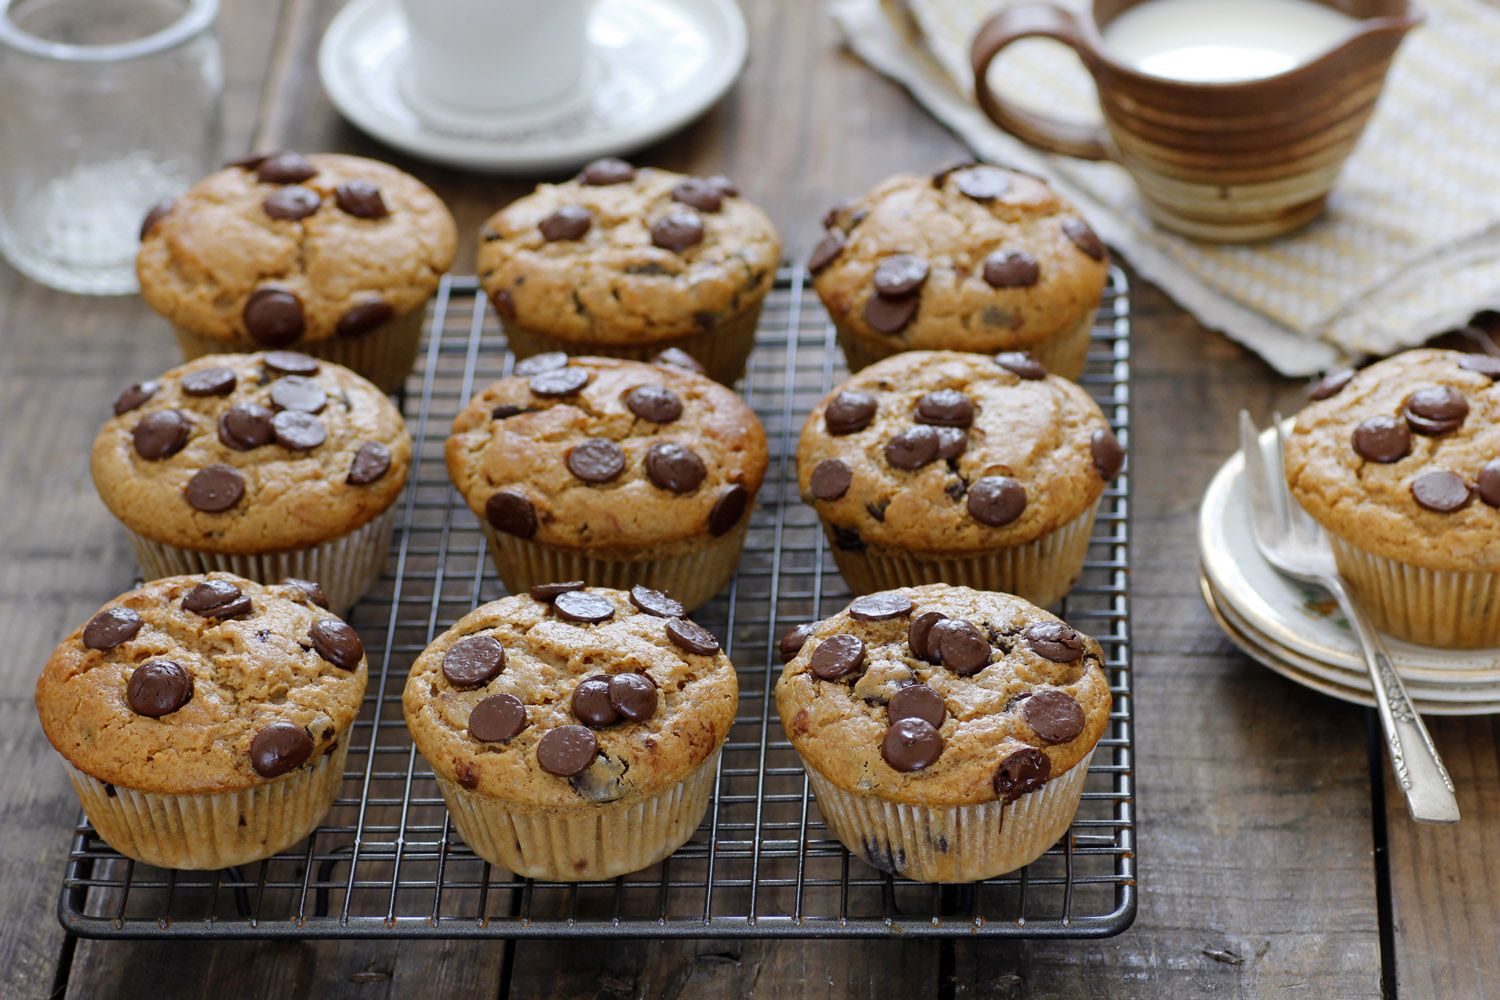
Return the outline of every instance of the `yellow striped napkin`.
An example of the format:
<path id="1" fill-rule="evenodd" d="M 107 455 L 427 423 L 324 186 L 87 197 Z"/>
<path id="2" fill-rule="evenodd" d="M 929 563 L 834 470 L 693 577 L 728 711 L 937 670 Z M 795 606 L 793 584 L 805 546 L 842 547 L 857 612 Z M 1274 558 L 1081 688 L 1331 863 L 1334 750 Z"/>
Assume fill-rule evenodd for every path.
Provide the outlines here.
<path id="1" fill-rule="evenodd" d="M 1307 375 L 1354 355 L 1391 353 L 1464 323 L 1478 310 L 1500 306 L 1500 11 L 1479 0 L 1421 0 L 1428 20 L 1405 40 L 1373 120 L 1339 180 L 1323 219 L 1296 234 L 1256 246 L 1224 246 L 1200 243 L 1157 229 L 1144 214 L 1129 176 L 1118 166 L 1041 153 L 998 129 L 973 105 L 968 43 L 978 25 L 1006 0 L 835 0 L 831 8 L 851 48 L 873 67 L 900 82 L 981 156 L 1044 175 L 1082 206 L 1093 226 L 1142 273 L 1204 322 L 1255 350 L 1285 375 Z M 991 79 L 1016 100 L 1079 119 L 1098 118 L 1092 82 L 1073 54 L 1059 43 L 1027 40 L 1002 53 Z"/>

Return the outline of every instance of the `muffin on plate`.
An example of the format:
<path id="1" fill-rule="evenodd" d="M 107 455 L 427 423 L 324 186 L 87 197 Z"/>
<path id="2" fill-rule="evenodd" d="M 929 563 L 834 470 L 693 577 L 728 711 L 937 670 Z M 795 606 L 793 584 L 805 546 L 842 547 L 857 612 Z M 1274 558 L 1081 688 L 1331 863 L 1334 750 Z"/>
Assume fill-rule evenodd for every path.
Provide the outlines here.
<path id="1" fill-rule="evenodd" d="M 696 178 L 654 168 L 636 168 L 616 158 L 591 162 L 576 178 L 561 184 L 545 184 L 491 217 L 482 227 L 478 263 L 480 281 L 502 322 L 511 348 L 519 359 L 550 351 L 645 360 L 666 348 L 677 348 L 696 358 L 715 380 L 731 385 L 744 371 L 765 297 L 773 285 L 780 256 L 780 239 L 768 218 L 725 177 Z"/>
<path id="2" fill-rule="evenodd" d="M 220 569 L 268 584 L 290 576 L 318 581 L 335 610 L 344 612 L 377 578 L 387 553 L 399 498 L 411 463 L 411 442 L 400 413 L 376 387 L 343 367 L 293 351 L 201 357 L 123 391 L 93 444 L 92 470 L 95 486 L 108 509 L 126 527 L 146 579 Z"/>
<path id="3" fill-rule="evenodd" d="M 570 583 L 551 583 L 481 606 L 435 640 L 414 662 L 403 696 L 405 719 L 417 748 L 432 767 L 458 832 L 480 858 L 527 877 L 567 881 L 605 879 L 647 867 L 672 853 L 693 834 L 709 805 L 722 746 L 734 720 L 738 688 L 734 667 L 710 632 L 684 617 L 683 605 L 660 591 L 637 585 L 628 593 Z"/>
<path id="4" fill-rule="evenodd" d="M 992 357 L 954 352 L 909 352 L 872 364 L 839 386 L 814 408 L 802 430 L 797 453 L 798 480 L 803 499 L 819 513 L 840 571 L 855 594 L 923 583 L 945 582 L 1016 594 L 1045 607 L 1062 599 L 1081 573 L 1097 508 L 1106 486 L 1124 465 L 1124 451 L 1097 404 L 1077 384 L 1050 374 L 1028 354 L 1008 353 Z"/>
<path id="5" fill-rule="evenodd" d="M 1285 444 L 1285 472 L 1290 491 L 1302 507 L 1326 530 L 1340 571 L 1380 629 L 1407 641 L 1452 648 L 1500 646 L 1500 386 L 1500 360 L 1434 348 L 1403 352 L 1357 372 L 1332 373 L 1314 388 L 1312 402 L 1301 411 Z"/>
<path id="6" fill-rule="evenodd" d="M 340 788 L 351 729 L 366 687 L 367 664 L 358 634 L 324 608 L 317 585 L 298 579 L 267 587 L 225 573 L 160 579 L 117 597 L 61 642 L 44 666 L 34 692 L 45 736 L 60 755 L 92 826 L 117 851 L 140 862 L 171 868 L 219 869 L 267 857 L 305 838 L 325 815 Z"/>
<path id="7" fill-rule="evenodd" d="M 919 881 L 966 882 L 992 877 L 1031 863 L 1065 833 L 1077 809 L 1093 751 L 1107 728 L 1112 700 L 1098 642 L 1015 596 L 936 584 L 877 593 L 855 599 L 843 612 L 789 634 L 782 647 L 790 657 L 776 686 L 776 703 L 783 726 L 806 769 L 819 809 L 845 847 L 875 867 Z"/>
<path id="8" fill-rule="evenodd" d="M 764 432 L 755 414 L 732 390 L 677 366 L 549 353 L 519 361 L 513 373 L 477 394 L 455 420 L 446 448 L 449 476 L 481 522 L 502 580 L 512 593 L 555 580 L 581 579 L 592 585 L 625 588 L 637 582 L 673 593 L 690 610 L 709 600 L 733 574 L 769 459 Z"/>
<path id="9" fill-rule="evenodd" d="M 203 180 L 176 199 L 154 207 L 143 222 L 136 270 L 146 303 L 172 323 L 185 357 L 290 347 L 351 368 L 386 391 L 399 389 L 414 364 L 421 336 L 424 308 L 454 258 L 457 228 L 444 204 L 418 180 L 384 163 L 346 155 L 279 153 L 240 160 Z"/>
<path id="10" fill-rule="evenodd" d="M 1053 373 L 1075 380 L 1083 372 L 1094 318 L 1108 277 L 1108 254 L 1101 240 L 1068 202 L 1038 177 L 982 163 L 951 166 L 932 176 L 899 175 L 888 179 L 863 196 L 831 210 L 824 219 L 825 235 L 808 260 L 815 288 L 833 320 L 850 369 L 854 371 L 902 350 L 947 350 L 977 352 L 1028 351 Z"/>

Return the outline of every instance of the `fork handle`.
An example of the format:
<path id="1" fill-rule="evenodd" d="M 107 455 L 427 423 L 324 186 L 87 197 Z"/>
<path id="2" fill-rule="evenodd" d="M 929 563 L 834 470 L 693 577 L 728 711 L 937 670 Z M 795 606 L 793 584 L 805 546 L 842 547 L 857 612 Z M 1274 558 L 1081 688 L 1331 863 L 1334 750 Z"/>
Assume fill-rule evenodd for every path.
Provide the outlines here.
<path id="1" fill-rule="evenodd" d="M 1358 636 L 1372 686 L 1394 774 L 1404 793 L 1411 817 L 1418 822 L 1455 823 L 1460 817 L 1452 781 L 1421 718 L 1412 705 L 1402 682 L 1395 670 L 1383 639 L 1362 608 L 1341 579 L 1335 577 L 1326 582 Z"/>

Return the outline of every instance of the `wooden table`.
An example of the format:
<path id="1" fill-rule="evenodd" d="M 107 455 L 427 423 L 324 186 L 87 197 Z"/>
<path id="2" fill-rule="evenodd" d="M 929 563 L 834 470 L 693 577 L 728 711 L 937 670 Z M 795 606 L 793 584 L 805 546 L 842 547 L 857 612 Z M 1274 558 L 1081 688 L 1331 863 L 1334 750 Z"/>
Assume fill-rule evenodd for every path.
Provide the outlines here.
<path id="1" fill-rule="evenodd" d="M 0 395 L 6 414 L 0 445 L 0 615 L 9 654 L 0 665 L 0 735 L 6 767 L 0 802 L 0 993 L 8 997 L 341 996 L 843 996 L 942 997 L 1259 995 L 1476 997 L 1500 993 L 1500 725 L 1489 719 L 1433 721 L 1433 732 L 1457 784 L 1464 821 L 1455 829 L 1419 828 L 1408 821 L 1373 740 L 1372 715 L 1287 683 L 1238 654 L 1214 625 L 1197 592 L 1194 523 L 1198 499 L 1215 467 L 1236 446 L 1235 411 L 1295 410 L 1302 391 L 1138 281 L 1135 296 L 1134 570 L 1141 907 L 1133 929 L 1109 941 L 983 945 L 916 942 L 135 943 L 68 940 L 53 917 L 76 801 L 33 716 L 33 679 L 57 638 L 129 583 L 135 570 L 125 540 L 93 493 L 85 460 L 103 408 L 122 385 L 175 364 L 177 350 L 164 325 L 136 300 L 62 296 L 0 268 Z M 689 131 L 636 157 L 640 161 L 697 173 L 727 172 L 776 219 L 793 258 L 805 256 L 826 206 L 896 170 L 925 170 L 963 153 L 957 142 L 890 85 L 843 52 L 822 6 L 801 0 L 744 0 L 753 38 L 750 68 L 731 96 Z M 433 186 L 453 209 L 463 234 L 458 269 L 467 270 L 479 220 L 526 189 L 519 184 L 457 173 L 392 154 L 341 122 L 323 95 L 314 72 L 316 46 L 338 0 L 226 0 L 221 22 L 229 82 L 225 110 L 230 149 L 344 150 L 393 161 Z"/>

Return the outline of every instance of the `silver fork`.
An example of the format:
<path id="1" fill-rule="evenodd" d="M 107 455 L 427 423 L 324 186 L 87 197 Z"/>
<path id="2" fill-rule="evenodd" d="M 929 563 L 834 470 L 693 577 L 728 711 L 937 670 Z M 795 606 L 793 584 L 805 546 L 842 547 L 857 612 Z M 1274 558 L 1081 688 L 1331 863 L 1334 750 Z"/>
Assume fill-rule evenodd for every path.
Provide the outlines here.
<path id="1" fill-rule="evenodd" d="M 1259 431 L 1246 411 L 1240 411 L 1240 429 L 1253 533 L 1260 552 L 1275 569 L 1287 576 L 1322 587 L 1334 597 L 1348 619 L 1360 643 L 1371 682 L 1394 773 L 1404 793 L 1411 816 L 1421 822 L 1454 823 L 1460 819 L 1452 782 L 1421 718 L 1415 710 L 1393 665 L 1383 639 L 1337 572 L 1333 555 L 1322 529 L 1289 495 L 1282 464 L 1281 416 L 1275 415 L 1273 457 L 1268 461 L 1260 441 Z"/>

